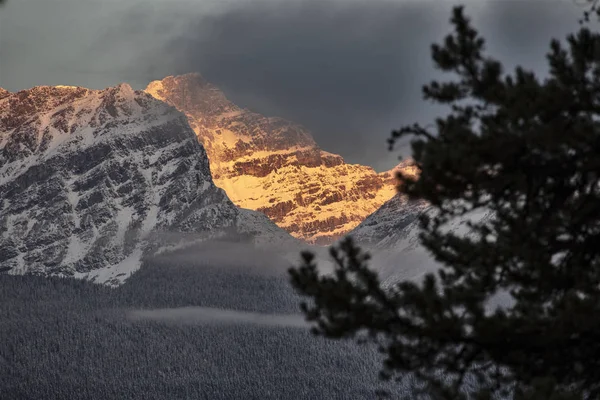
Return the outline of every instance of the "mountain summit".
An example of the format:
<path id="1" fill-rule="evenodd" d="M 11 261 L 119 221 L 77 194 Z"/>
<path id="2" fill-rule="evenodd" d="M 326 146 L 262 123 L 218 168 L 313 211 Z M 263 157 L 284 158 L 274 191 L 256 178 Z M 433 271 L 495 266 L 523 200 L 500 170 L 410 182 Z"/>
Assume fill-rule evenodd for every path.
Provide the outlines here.
<path id="1" fill-rule="evenodd" d="M 77 87 L 37 87 L 4 96 L 0 101 L 0 267 L 12 267 L 11 272 L 77 276 L 112 283 L 122 281 L 139 267 L 143 256 L 168 243 L 180 243 L 183 237 L 195 240 L 228 235 L 272 242 L 293 240 L 288 234 L 276 226 L 261 213 L 237 208 L 212 181 L 207 156 L 184 115 L 172 107 L 141 91 L 134 91 L 127 83 L 103 90 L 93 90 Z"/>
<path id="2" fill-rule="evenodd" d="M 233 202 L 238 206 L 263 212 L 281 227 L 296 237 L 312 243 L 327 244 L 347 233 L 394 195 L 394 178 L 391 172 L 378 174 L 370 167 L 345 163 L 341 156 L 321 150 L 309 132 L 301 126 L 279 118 L 269 118 L 239 107 L 229 101 L 221 91 L 198 74 L 185 74 L 151 82 L 145 91 L 155 97 L 175 107 L 186 115 L 191 126 L 206 150 L 215 184 L 225 190 Z"/>

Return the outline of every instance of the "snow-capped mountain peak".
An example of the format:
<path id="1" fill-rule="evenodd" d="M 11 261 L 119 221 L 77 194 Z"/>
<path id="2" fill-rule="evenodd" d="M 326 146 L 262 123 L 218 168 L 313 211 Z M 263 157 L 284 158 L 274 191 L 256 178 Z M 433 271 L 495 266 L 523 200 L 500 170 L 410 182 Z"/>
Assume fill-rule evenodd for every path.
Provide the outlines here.
<path id="1" fill-rule="evenodd" d="M 291 238 L 262 215 L 251 211 L 238 209 L 212 181 L 208 160 L 185 116 L 172 107 L 143 92 L 135 91 L 127 83 L 102 90 L 60 86 L 56 87 L 42 86 L 14 93 L 0 92 L 0 247 L 0 266 L 13 268 L 12 273 L 30 273 L 72 275 L 112 282 L 121 281 L 139 267 L 143 255 L 156 247 L 154 232 L 178 232 L 205 238 L 241 232 L 250 237 L 285 241 Z"/>

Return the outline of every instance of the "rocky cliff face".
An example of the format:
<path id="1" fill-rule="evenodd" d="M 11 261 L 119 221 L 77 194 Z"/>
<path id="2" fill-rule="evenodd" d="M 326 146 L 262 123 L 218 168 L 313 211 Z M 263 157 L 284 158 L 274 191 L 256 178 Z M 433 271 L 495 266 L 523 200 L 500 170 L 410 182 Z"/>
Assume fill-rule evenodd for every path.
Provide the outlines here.
<path id="1" fill-rule="evenodd" d="M 183 240 L 195 240 L 226 235 L 267 242 L 288 241 L 293 239 L 258 212 L 238 209 L 212 181 L 207 156 L 183 114 L 143 92 L 133 91 L 129 85 L 123 85 L 99 91 L 76 87 L 39 87 L 15 93 L 0 90 L 0 267 L 10 267 L 12 273 L 33 273 L 77 276 L 112 283 L 120 282 L 139 266 L 143 256 L 162 247 L 179 243 Z"/>
<path id="2" fill-rule="evenodd" d="M 393 173 L 378 174 L 370 167 L 345 163 L 341 156 L 325 152 L 319 148 L 308 131 L 300 126 L 278 118 L 268 118 L 238 107 L 227 99 L 224 94 L 197 74 L 187 74 L 152 82 L 146 89 L 147 93 L 174 106 L 186 115 L 190 124 L 205 148 L 210 160 L 210 168 L 216 185 L 224 189 L 235 204 L 242 207 L 260 211 L 294 236 L 312 243 L 326 244 L 347 233 L 394 195 L 395 191 Z"/>
<path id="3" fill-rule="evenodd" d="M 8 91 L 0 87 L 0 99 L 2 99 L 11 95 L 11 92 Z"/>

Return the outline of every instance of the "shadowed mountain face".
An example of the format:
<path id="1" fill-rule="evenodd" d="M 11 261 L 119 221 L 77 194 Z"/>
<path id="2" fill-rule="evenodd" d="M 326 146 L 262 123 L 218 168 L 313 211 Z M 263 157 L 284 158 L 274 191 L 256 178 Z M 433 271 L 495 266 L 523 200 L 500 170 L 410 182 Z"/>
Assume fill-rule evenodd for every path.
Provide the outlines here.
<path id="1" fill-rule="evenodd" d="M 0 268 L 12 268 L 11 272 L 77 276 L 117 284 L 139 267 L 143 256 L 166 241 L 163 234 L 158 243 L 154 238 L 157 232 L 171 232 L 193 234 L 195 238 L 235 234 L 258 240 L 293 240 L 259 212 L 238 209 L 212 181 L 207 156 L 183 114 L 143 92 L 133 91 L 128 84 L 102 90 L 93 90 L 77 87 L 38 87 L 16 93 L 0 92 Z"/>
<path id="2" fill-rule="evenodd" d="M 188 74 L 151 82 L 146 89 L 147 93 L 174 106 L 186 115 L 191 126 L 206 150 L 215 184 L 224 189 L 233 202 L 238 206 L 263 212 L 278 225 L 296 237 L 312 243 L 327 244 L 347 233 L 394 195 L 395 191 L 393 174 L 389 172 L 378 174 L 370 167 L 360 165 L 346 164 L 341 156 L 329 153 L 320 149 L 308 131 L 300 126 L 279 118 L 268 118 L 241 108 L 230 102 L 220 90 L 204 80 L 199 74 Z"/>
<path id="3" fill-rule="evenodd" d="M 348 235 L 362 248 L 372 253 L 373 257 L 370 262 L 370 266 L 375 266 L 385 285 L 407 279 L 415 279 L 436 271 L 446 264 L 436 260 L 434 256 L 422 243 L 420 235 L 422 231 L 420 216 L 425 215 L 431 218 L 435 218 L 437 214 L 436 208 L 424 200 L 409 200 L 403 194 L 397 194 L 355 228 Z M 471 227 L 471 223 L 480 224 L 493 220 L 494 215 L 488 208 L 478 208 L 467 213 L 450 219 L 440 227 L 442 232 L 451 232 L 459 237 L 478 238 L 478 232 Z M 500 292 L 490 303 L 490 307 L 506 303 L 506 293 Z"/>
<path id="4" fill-rule="evenodd" d="M 419 229 L 418 218 L 420 214 L 429 210 L 429 206 L 427 202 L 423 201 L 409 201 L 406 196 L 398 194 L 382 205 L 379 209 L 369 216 L 354 229 L 349 233 L 355 241 L 371 248 L 382 249 L 398 249 L 402 250 L 411 248 L 418 244 L 418 237 Z"/>

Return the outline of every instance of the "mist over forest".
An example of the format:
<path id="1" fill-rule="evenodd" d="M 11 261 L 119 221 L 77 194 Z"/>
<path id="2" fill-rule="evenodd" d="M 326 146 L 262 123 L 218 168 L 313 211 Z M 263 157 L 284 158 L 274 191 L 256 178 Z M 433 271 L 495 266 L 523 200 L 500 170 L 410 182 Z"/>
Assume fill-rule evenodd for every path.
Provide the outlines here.
<path id="1" fill-rule="evenodd" d="M 352 398 L 369 400 L 381 385 L 375 370 L 381 358 L 372 347 L 313 338 L 298 308 L 299 297 L 293 293 L 285 275 L 286 261 L 263 251 L 251 252 L 247 245 L 218 242 L 211 246 L 222 250 L 207 252 L 207 247 L 191 248 L 149 261 L 121 286 L 114 288 L 75 279 L 0 275 L 0 338 L 0 398 L 19 400 L 42 399 L 171 399 L 175 398 L 218 399 L 246 398 L 279 399 Z"/>

